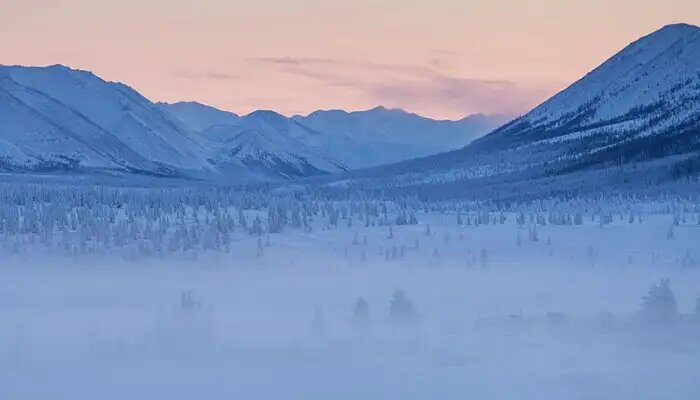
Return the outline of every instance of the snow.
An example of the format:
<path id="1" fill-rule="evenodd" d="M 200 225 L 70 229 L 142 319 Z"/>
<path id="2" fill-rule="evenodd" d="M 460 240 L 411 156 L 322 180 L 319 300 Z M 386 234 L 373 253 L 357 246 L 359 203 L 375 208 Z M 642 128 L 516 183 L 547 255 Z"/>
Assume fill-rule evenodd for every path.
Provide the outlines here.
<path id="1" fill-rule="evenodd" d="M 97 163 L 107 167 L 118 166 L 139 169 L 157 169 L 156 163 L 184 170 L 212 170 L 206 159 L 206 146 L 187 130 L 181 127 L 149 101 L 125 85 L 106 82 L 88 72 L 74 70 L 61 66 L 55 66 L 43 68 L 2 66 L 0 70 L 4 92 L 12 95 L 24 114 L 17 116 L 14 111 L 9 117 L 19 119 L 16 126 L 3 129 L 3 137 L 18 136 L 23 141 L 31 141 L 34 135 L 40 135 L 48 130 L 53 131 L 50 135 L 61 141 L 68 140 L 66 145 L 40 151 L 35 157 L 40 158 L 53 152 L 58 157 L 91 159 L 97 157 L 108 158 Z M 95 162 L 86 162 L 86 166 L 95 166 Z M 72 137 L 81 143 L 70 143 Z M 38 124 L 50 126 L 42 128 Z M 77 148 L 76 153 L 70 151 Z"/>
<path id="2" fill-rule="evenodd" d="M 317 216 L 310 231 L 288 228 L 283 233 L 255 236 L 237 228 L 230 252 L 202 252 L 196 259 L 182 256 L 136 259 L 94 256 L 43 258 L 41 251 L 6 257 L 0 271 L 0 397 L 21 400 L 52 398 L 242 398 L 275 399 L 437 398 L 550 399 L 572 398 L 623 399 L 654 398 L 694 399 L 700 389 L 694 372 L 700 365 L 699 321 L 693 319 L 700 269 L 680 262 L 688 251 L 697 261 L 698 221 L 692 212 L 685 213 L 671 240 L 667 233 L 675 218 L 662 203 L 628 205 L 645 218 L 642 223 L 615 216 L 611 224 L 599 225 L 597 216 L 583 215 L 583 225 L 518 224 L 518 213 L 505 213 L 506 222 L 474 225 L 482 211 L 463 212 L 460 226 L 455 212 L 419 212 L 417 225 L 365 226 L 357 215 L 349 228 L 345 219 L 336 228 Z M 648 286 L 669 277 L 684 321 L 668 328 L 647 328 L 634 321 Z M 405 325 L 391 322 L 389 300 L 397 289 L 404 291 L 417 312 L 416 322 Z M 370 305 L 366 326 L 353 319 L 353 307 L 360 296 Z M 547 314 L 563 315 L 565 323 L 557 326 Z M 244 212 L 251 221 L 259 211 L 250 208 Z M 537 242 L 531 237 L 535 225 Z M 191 297 L 195 305 L 182 301 Z"/>
<path id="3" fill-rule="evenodd" d="M 614 117 L 623 115 L 636 107 L 651 104 L 658 100 L 673 102 L 676 98 L 688 94 L 682 90 L 676 91 L 671 89 L 677 85 L 684 85 L 687 91 L 698 92 L 688 80 L 697 82 L 700 63 L 700 28 L 683 24 L 667 26 L 633 43 L 577 82 L 532 111 L 525 118 L 531 122 L 544 123 L 558 120 L 583 106 L 594 105 L 596 112 L 590 123 L 608 120 Z"/>
<path id="4" fill-rule="evenodd" d="M 310 128 L 319 134 L 298 135 L 298 139 L 309 145 L 325 149 L 336 159 L 353 169 L 371 167 L 429 155 L 460 148 L 468 144 L 473 140 L 491 131 L 505 121 L 504 117 L 495 116 L 473 115 L 458 121 L 438 121 L 425 118 L 401 110 L 378 107 L 371 110 L 351 112 L 336 110 L 315 112 L 307 116 L 294 116 L 294 120 Z"/>
<path id="5" fill-rule="evenodd" d="M 220 125 L 234 125 L 238 122 L 239 116 L 231 112 L 219 110 L 213 107 L 196 102 L 178 102 L 173 104 L 165 103 L 158 103 L 158 106 L 178 119 L 188 128 L 196 132 L 201 132 L 213 126 Z"/>
<path id="6" fill-rule="evenodd" d="M 458 121 L 435 121 L 399 110 L 391 110 L 381 107 L 361 112 L 319 111 L 306 116 L 285 117 L 272 111 L 260 110 L 243 117 L 195 102 L 153 103 L 126 85 L 105 81 L 91 73 L 57 65 L 48 67 L 0 66 L 0 132 L 3 142 L 4 168 L 26 171 L 42 168 L 66 168 L 83 173 L 92 169 L 111 171 L 191 176 L 216 181 L 240 182 L 277 180 L 340 172 L 350 169 L 374 166 L 459 148 L 494 128 L 502 121 L 502 117 L 477 115 Z"/>
<path id="7" fill-rule="evenodd" d="M 297 130 L 304 129 L 282 115 L 269 111 L 259 111 L 241 118 L 236 125 L 229 126 L 223 125 L 212 126 L 204 131 L 202 135 L 217 145 L 218 149 L 213 158 L 218 165 L 234 164 L 259 163 L 264 165 L 271 174 L 288 178 L 301 177 L 311 174 L 340 172 L 346 170 L 344 166 L 331 159 L 318 154 L 294 138 L 291 132 Z M 313 168 L 315 172 L 310 172 L 306 168 Z"/>

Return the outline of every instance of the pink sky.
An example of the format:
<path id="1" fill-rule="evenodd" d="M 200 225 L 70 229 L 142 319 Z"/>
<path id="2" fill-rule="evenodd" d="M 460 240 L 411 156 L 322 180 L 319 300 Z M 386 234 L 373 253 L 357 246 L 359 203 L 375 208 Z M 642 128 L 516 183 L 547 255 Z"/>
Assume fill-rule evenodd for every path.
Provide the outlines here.
<path id="1" fill-rule="evenodd" d="M 0 0 L 0 64 L 44 65 L 61 64 L 92 71 L 107 80 L 122 81 L 155 101 L 195 100 L 239 113 L 246 113 L 256 109 L 271 109 L 287 114 L 306 113 L 321 108 L 366 109 L 378 105 L 402 108 L 436 118 L 456 118 L 476 112 L 513 114 L 523 112 L 586 73 L 633 40 L 672 22 L 700 23 L 700 0 L 496 0 L 486 1 L 464 0 L 244 0 Z"/>

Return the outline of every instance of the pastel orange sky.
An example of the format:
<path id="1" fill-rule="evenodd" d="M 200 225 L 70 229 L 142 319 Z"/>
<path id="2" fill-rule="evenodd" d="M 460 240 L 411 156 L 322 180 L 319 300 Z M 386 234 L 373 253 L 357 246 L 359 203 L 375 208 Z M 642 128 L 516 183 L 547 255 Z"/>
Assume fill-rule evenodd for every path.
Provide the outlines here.
<path id="1" fill-rule="evenodd" d="M 195 100 L 239 113 L 246 113 L 256 109 L 271 109 L 287 114 L 307 113 L 317 109 L 366 109 L 378 105 L 402 108 L 436 118 L 457 118 L 476 112 L 513 114 L 523 112 L 575 80 L 633 40 L 672 22 L 684 22 L 700 25 L 700 1 L 694 0 L 490 0 L 425 0 L 226 0 L 0 0 L 0 64 L 42 65 L 61 64 L 94 72 L 105 79 L 127 83 L 154 101 Z"/>

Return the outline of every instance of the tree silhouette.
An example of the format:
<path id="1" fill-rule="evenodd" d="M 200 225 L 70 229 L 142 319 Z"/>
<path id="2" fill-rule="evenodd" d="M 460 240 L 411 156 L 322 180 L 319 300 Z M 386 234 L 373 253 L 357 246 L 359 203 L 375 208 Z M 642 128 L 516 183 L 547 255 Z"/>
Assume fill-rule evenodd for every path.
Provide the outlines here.
<path id="1" fill-rule="evenodd" d="M 354 307 L 353 312 L 352 320 L 354 325 L 358 328 L 365 329 L 369 326 L 370 320 L 370 315 L 369 304 L 361 297 L 359 297 Z"/>
<path id="2" fill-rule="evenodd" d="M 413 304 L 402 290 L 397 290 L 393 293 L 390 305 L 390 317 L 392 322 L 400 324 L 410 323 L 416 319 L 416 313 Z"/>
<path id="3" fill-rule="evenodd" d="M 650 287 L 647 295 L 642 297 L 641 313 L 644 319 L 648 322 L 656 324 L 667 324 L 675 320 L 678 316 L 676 300 L 674 295 L 670 288 L 670 281 L 667 279 L 662 279 L 658 284 L 654 284 Z"/>

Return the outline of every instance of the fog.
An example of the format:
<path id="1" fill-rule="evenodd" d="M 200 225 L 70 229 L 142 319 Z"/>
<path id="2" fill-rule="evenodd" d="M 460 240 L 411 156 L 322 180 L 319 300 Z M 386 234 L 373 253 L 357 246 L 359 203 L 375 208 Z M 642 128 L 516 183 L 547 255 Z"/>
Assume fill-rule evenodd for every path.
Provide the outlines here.
<path id="1" fill-rule="evenodd" d="M 678 228 L 673 240 L 667 239 L 667 215 L 644 225 L 541 227 L 537 242 L 528 240 L 527 231 L 510 224 L 464 230 L 435 215 L 428 235 L 426 225 L 401 227 L 370 227 L 340 232 L 289 232 L 271 236 L 261 255 L 254 237 L 237 240 L 228 255 L 203 255 L 195 259 L 168 258 L 135 260 L 112 257 L 50 258 L 29 253 L 5 258 L 0 273 L 0 399 L 157 399 L 226 398 L 289 399 L 428 398 L 549 399 L 696 399 L 700 389 L 696 374 L 700 366 L 700 317 L 694 313 L 700 290 L 700 270 L 681 266 L 678 259 L 697 242 L 697 227 Z M 642 297 L 663 279 L 668 279 L 679 313 L 670 323 L 642 319 Z M 403 256 L 389 257 L 388 243 L 406 243 Z M 368 306 L 357 311 L 360 297 Z M 397 302 L 397 290 L 406 296 Z"/>

